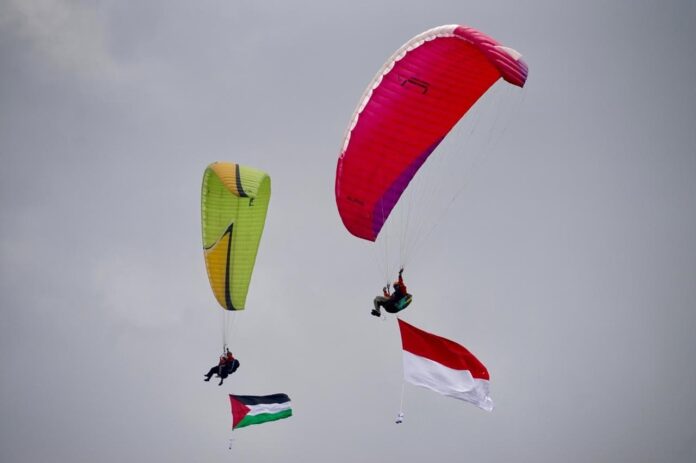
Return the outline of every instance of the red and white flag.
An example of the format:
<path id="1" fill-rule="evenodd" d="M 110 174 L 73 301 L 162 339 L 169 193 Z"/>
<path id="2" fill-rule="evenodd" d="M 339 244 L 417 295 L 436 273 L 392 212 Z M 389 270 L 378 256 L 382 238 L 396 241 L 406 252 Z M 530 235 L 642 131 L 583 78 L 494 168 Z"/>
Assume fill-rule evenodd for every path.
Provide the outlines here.
<path id="1" fill-rule="evenodd" d="M 466 401 L 473 404 L 486 411 L 493 411 L 493 402 L 489 395 L 489 375 L 487 369 L 475 356 L 462 346 L 448 339 L 421 330 L 399 319 L 398 321 L 402 339 L 403 353 L 404 379 L 412 384 L 430 389 L 443 395 Z"/>

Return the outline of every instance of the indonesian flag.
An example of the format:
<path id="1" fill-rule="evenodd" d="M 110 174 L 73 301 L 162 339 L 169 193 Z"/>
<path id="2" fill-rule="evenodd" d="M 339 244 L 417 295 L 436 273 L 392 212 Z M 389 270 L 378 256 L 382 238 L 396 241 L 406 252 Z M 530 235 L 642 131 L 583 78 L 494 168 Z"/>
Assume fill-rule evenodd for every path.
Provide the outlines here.
<path id="1" fill-rule="evenodd" d="M 448 339 L 421 330 L 399 319 L 398 321 L 402 339 L 403 353 L 404 379 L 415 385 L 430 389 L 441 394 L 471 403 L 486 411 L 493 411 L 493 402 L 489 395 L 489 375 L 487 369 L 475 356 L 462 346 Z"/>
<path id="2" fill-rule="evenodd" d="M 229 395 L 233 420 L 232 427 L 234 429 L 251 425 L 274 421 L 292 416 L 292 410 L 290 404 L 290 398 L 285 394 L 279 393 L 263 396 L 237 395 Z"/>

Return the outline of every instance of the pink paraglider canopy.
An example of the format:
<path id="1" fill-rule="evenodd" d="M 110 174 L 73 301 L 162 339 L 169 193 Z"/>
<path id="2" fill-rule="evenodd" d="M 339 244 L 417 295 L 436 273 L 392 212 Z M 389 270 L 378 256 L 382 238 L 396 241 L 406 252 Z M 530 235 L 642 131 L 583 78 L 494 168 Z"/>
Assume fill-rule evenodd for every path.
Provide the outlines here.
<path id="1" fill-rule="evenodd" d="M 374 242 L 399 198 L 420 167 L 453 127 L 482 95 L 501 77 L 513 85 L 523 87 L 529 70 L 517 52 L 501 45 L 486 35 L 469 27 L 450 25 L 432 29 L 411 39 L 388 60 L 367 88 L 353 116 L 345 137 L 337 168 L 335 190 L 338 209 L 345 226 L 355 236 Z"/>

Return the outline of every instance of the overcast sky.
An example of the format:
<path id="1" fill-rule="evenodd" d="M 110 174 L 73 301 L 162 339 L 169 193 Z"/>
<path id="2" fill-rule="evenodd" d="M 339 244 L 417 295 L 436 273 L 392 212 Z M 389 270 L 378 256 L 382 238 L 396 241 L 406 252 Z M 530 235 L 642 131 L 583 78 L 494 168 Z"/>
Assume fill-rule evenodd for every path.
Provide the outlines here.
<path id="1" fill-rule="evenodd" d="M 696 133 L 696 5 L 690 1 L 352 1 L 134 1 L 0 0 L 0 460 L 6 463 L 124 461 L 382 462 L 461 461 L 508 462 L 683 462 L 696 460 Z M 391 53 L 416 34 L 445 23 L 475 26 L 523 55 L 531 71 L 524 91 L 510 91 L 514 112 L 467 178 L 467 186 L 404 274 L 415 301 L 403 315 L 408 322 L 466 345 L 489 367 L 493 413 L 407 385 L 404 397 L 405 423 L 394 425 L 402 390 L 401 349 L 395 318 L 382 321 L 370 316 L 371 301 L 383 284 L 370 245 L 351 236 L 340 222 L 333 193 L 336 162 L 346 126 L 366 85 Z M 271 175 L 273 194 L 246 309 L 236 317 L 233 346 L 242 366 L 223 386 L 202 382 L 202 374 L 216 361 L 221 341 L 220 311 L 209 287 L 201 249 L 200 186 L 205 166 L 221 159 L 261 168 Z M 266 394 L 278 392 L 291 396 L 295 417 L 230 433 L 228 393 Z"/>

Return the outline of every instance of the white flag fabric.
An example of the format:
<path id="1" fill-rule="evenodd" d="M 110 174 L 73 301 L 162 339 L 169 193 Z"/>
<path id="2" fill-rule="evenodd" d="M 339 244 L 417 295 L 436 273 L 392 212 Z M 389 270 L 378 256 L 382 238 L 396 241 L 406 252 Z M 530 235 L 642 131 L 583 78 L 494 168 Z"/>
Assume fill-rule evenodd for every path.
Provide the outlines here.
<path id="1" fill-rule="evenodd" d="M 430 389 L 441 394 L 471 403 L 486 411 L 493 411 L 493 402 L 489 395 L 489 375 L 487 369 L 475 356 L 462 346 L 448 339 L 426 332 L 399 319 L 399 326 L 402 338 L 404 377 L 405 381 L 415 385 Z"/>

